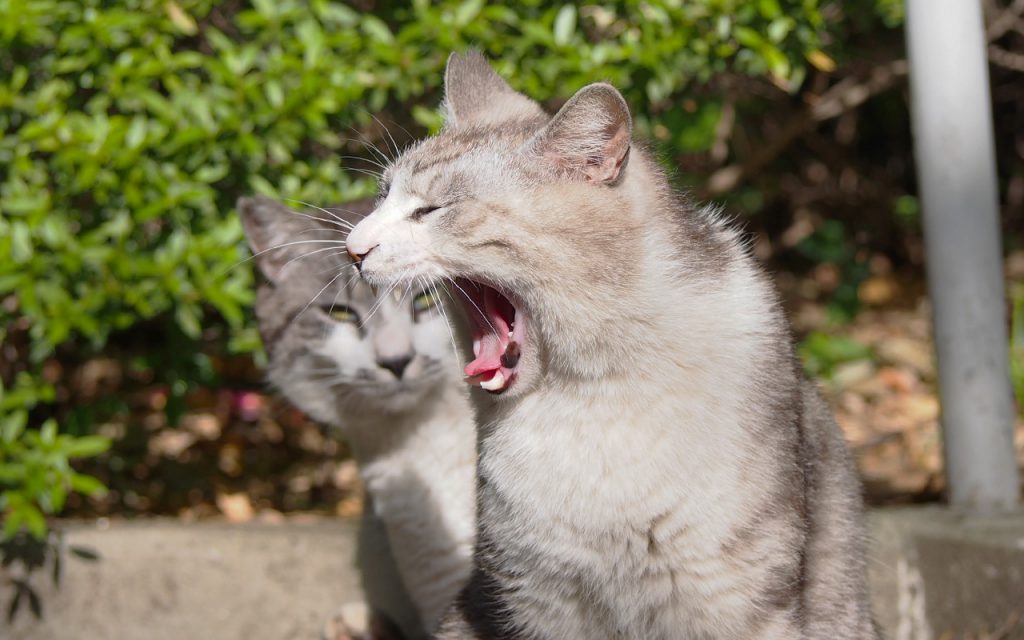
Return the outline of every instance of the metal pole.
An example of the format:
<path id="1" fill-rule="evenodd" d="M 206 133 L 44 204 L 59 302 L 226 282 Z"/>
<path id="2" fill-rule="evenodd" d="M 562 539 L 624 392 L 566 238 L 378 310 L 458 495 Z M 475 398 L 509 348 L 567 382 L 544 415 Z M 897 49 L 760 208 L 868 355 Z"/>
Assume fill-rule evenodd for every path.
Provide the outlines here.
<path id="1" fill-rule="evenodd" d="M 993 133 L 982 7 L 980 0 L 907 0 L 906 24 L 916 162 L 923 208 L 929 287 L 933 307 L 935 340 L 938 359 L 946 467 L 952 506 L 975 510 L 999 510 L 1015 508 L 1021 496 L 1013 444 L 1014 411 L 1008 368 L 1008 334 L 1005 322 L 1005 295 L 1002 270 Z"/>

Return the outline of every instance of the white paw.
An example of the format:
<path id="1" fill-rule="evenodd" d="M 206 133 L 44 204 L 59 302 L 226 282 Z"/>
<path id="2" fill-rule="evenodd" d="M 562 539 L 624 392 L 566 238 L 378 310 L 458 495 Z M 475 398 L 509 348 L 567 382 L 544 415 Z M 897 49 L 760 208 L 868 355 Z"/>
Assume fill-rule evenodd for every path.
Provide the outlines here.
<path id="1" fill-rule="evenodd" d="M 324 625 L 321 632 L 321 640 L 371 640 L 370 623 L 371 612 L 364 602 L 354 602 L 343 605 L 330 617 Z"/>

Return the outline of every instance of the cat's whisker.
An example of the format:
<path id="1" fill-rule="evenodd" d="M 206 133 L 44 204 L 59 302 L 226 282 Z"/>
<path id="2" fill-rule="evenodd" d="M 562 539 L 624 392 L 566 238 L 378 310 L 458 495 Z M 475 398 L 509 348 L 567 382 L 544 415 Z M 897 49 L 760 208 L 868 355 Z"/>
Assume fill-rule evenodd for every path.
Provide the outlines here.
<path id="1" fill-rule="evenodd" d="M 390 140 L 393 147 L 396 158 L 401 156 L 401 151 L 398 146 L 397 143 L 387 127 L 383 123 L 376 115 L 370 113 L 371 118 L 373 118 L 384 131 L 387 136 Z"/>
<path id="2" fill-rule="evenodd" d="M 451 277 L 446 277 L 446 279 L 454 285 L 473 306 L 483 319 L 490 327 L 494 333 L 498 333 L 497 329 L 486 315 L 462 287 Z"/>
<path id="3" fill-rule="evenodd" d="M 369 214 L 362 213 L 349 209 L 338 206 L 328 208 L 332 211 L 338 211 L 342 212 L 359 217 L 360 218 L 365 218 Z"/>
<path id="4" fill-rule="evenodd" d="M 432 293 L 438 301 L 437 307 L 442 317 L 450 337 L 454 357 L 456 362 L 460 362 L 461 360 L 451 324 L 451 323 L 445 311 L 443 302 L 440 297 L 436 284 L 426 281 L 426 287 L 430 289 Z M 449 298 L 452 298 L 449 292 Z"/>
<path id="5" fill-rule="evenodd" d="M 365 169 L 360 168 L 356 167 L 346 167 L 345 171 L 352 171 L 366 175 L 374 178 L 379 181 L 382 176 L 382 174 Z"/>
<path id="6" fill-rule="evenodd" d="M 338 223 L 351 229 L 354 225 L 344 219 L 337 214 L 325 208 L 299 200 L 291 200 L 297 202 L 311 208 L 316 209 L 326 214 L 337 221 Z"/>
<path id="7" fill-rule="evenodd" d="M 367 138 L 366 136 L 352 126 L 348 128 L 355 133 L 359 138 L 357 141 L 363 144 L 365 148 L 376 154 L 379 159 L 385 164 L 389 164 L 394 161 L 378 148 L 378 146 Z"/>
<path id="8" fill-rule="evenodd" d="M 351 283 L 351 278 L 348 283 L 343 287 L 339 287 L 339 288 L 329 307 L 329 312 L 333 312 L 338 300 L 342 293 L 346 291 L 349 287 Z"/>
<path id="9" fill-rule="evenodd" d="M 290 246 L 301 244 L 320 244 L 329 243 L 338 246 L 345 246 L 344 241 L 336 240 L 303 240 L 284 243 L 267 248 L 253 254 L 231 265 L 225 269 L 224 273 L 228 273 L 242 265 L 269 252 L 281 249 Z"/>
<path id="10" fill-rule="evenodd" d="M 332 273 L 338 271 L 339 269 L 343 270 L 351 266 L 349 263 L 341 267 L 335 264 L 327 268 L 317 271 L 315 275 L 323 275 L 328 273 Z M 352 278 L 346 283 L 345 288 L 350 287 L 354 279 L 354 278 L 358 277 L 359 273 L 354 273 Z M 345 252 L 339 252 L 339 256 L 340 255 Z"/>
<path id="11" fill-rule="evenodd" d="M 360 273 L 353 268 L 353 273 L 349 280 L 347 281 L 346 285 L 346 289 L 350 289 L 353 284 L 361 277 Z"/>
<path id="12" fill-rule="evenodd" d="M 283 269 L 292 263 L 298 260 L 306 258 L 313 255 L 321 253 L 327 251 L 333 251 L 337 248 L 332 246 L 333 247 L 328 247 L 319 249 L 302 254 L 293 258 L 289 260 L 280 267 L 280 269 Z M 334 255 L 338 255 L 345 252 L 339 252 Z"/>
<path id="13" fill-rule="evenodd" d="M 330 220 L 290 209 L 287 210 L 292 214 L 301 216 L 335 226 L 346 230 L 346 233 L 352 229 L 354 225 L 344 220 Z"/>
<path id="14" fill-rule="evenodd" d="M 317 292 L 317 293 L 294 317 L 297 318 L 303 314 L 320 296 L 324 291 L 328 288 L 339 278 L 344 274 L 344 271 L 342 270 Z"/>
<path id="15" fill-rule="evenodd" d="M 384 292 L 378 295 L 377 301 L 362 323 L 363 326 L 365 326 L 386 300 L 388 296 L 407 276 L 411 268 L 405 270 L 401 276 Z"/>
<path id="16" fill-rule="evenodd" d="M 372 164 L 378 167 L 383 171 L 387 169 L 386 165 L 373 158 L 369 158 L 365 157 L 348 155 L 338 155 L 339 158 L 344 159 L 367 162 Z"/>
<path id="17" fill-rule="evenodd" d="M 330 220 L 290 210 L 292 214 L 299 215 L 327 224 L 331 225 L 332 228 L 321 230 L 328 231 L 342 234 L 346 236 L 350 233 L 354 225 L 350 223 L 345 224 Z"/>
<path id="18" fill-rule="evenodd" d="M 344 229 L 310 229 L 296 234 L 296 237 L 303 235 L 317 233 L 329 233 L 341 235 L 347 237 L 349 231 Z"/>

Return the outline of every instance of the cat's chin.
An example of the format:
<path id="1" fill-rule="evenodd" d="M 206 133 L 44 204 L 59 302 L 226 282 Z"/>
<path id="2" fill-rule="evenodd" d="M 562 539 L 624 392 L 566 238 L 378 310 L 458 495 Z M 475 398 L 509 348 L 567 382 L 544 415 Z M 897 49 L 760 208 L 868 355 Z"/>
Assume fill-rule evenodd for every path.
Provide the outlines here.
<path id="1" fill-rule="evenodd" d="M 487 284 L 461 277 L 457 282 L 457 292 L 469 321 L 473 342 L 473 359 L 464 368 L 466 382 L 496 395 L 505 393 L 519 378 L 524 349 L 528 348 L 526 327 L 527 319 L 521 305 L 516 304 L 513 296 Z"/>

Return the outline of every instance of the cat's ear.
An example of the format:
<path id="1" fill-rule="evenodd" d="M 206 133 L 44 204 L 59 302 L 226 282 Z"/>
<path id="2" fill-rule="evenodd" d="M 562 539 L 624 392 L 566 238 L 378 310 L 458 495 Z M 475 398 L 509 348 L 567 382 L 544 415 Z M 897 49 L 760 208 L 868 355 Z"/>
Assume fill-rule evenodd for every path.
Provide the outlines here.
<path id="1" fill-rule="evenodd" d="M 595 83 L 582 88 L 562 107 L 552 120 L 531 142 L 533 150 L 550 160 L 561 171 L 594 183 L 613 183 L 618 179 L 627 162 L 631 143 L 631 117 L 625 100 L 615 88 L 605 83 Z"/>
<path id="2" fill-rule="evenodd" d="M 543 111 L 537 103 L 512 89 L 504 79 L 496 73 L 481 53 L 472 49 L 462 54 L 452 53 L 449 57 L 444 77 L 445 93 L 443 107 L 446 114 L 446 127 L 459 128 L 474 126 L 493 125 L 508 121 L 526 119 L 543 115 Z"/>
<path id="3" fill-rule="evenodd" d="M 289 244 L 287 243 L 317 239 L 311 232 L 319 227 L 310 219 L 291 211 L 279 202 L 263 196 L 241 197 L 237 203 L 237 208 L 248 243 L 254 255 L 257 266 L 268 280 L 275 283 L 279 281 L 283 267 L 291 260 L 310 251 L 309 244 Z"/>

